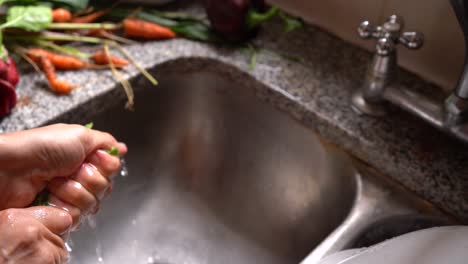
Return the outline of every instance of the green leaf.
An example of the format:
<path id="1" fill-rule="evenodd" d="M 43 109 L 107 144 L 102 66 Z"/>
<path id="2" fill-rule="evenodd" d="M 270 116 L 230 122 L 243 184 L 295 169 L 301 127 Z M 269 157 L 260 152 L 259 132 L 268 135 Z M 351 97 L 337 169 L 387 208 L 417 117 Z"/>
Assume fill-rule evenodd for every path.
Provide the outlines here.
<path id="1" fill-rule="evenodd" d="M 303 27 L 304 24 L 301 18 L 294 17 L 282 11 L 279 14 L 280 18 L 283 20 L 284 26 L 284 32 L 287 33 L 297 29 Z"/>
<path id="2" fill-rule="evenodd" d="M 52 22 L 52 12 L 51 8 L 43 6 L 13 6 L 8 9 L 7 14 L 7 18 L 6 23 L 0 26 L 0 28 L 19 28 L 28 31 L 38 32 L 43 30 L 47 28 Z"/>
<path id="3" fill-rule="evenodd" d="M 140 19 L 145 20 L 150 22 L 155 23 L 162 26 L 169 27 L 173 27 L 179 25 L 179 22 L 175 20 L 162 17 L 155 14 L 153 14 L 145 12 L 139 12 L 136 17 Z"/>
<path id="4" fill-rule="evenodd" d="M 276 16 L 279 12 L 279 9 L 276 7 L 271 7 L 269 10 L 263 13 L 258 12 L 252 9 L 248 12 L 246 21 L 246 25 L 249 30 L 254 28 Z"/>
<path id="5" fill-rule="evenodd" d="M 37 0 L 0 0 L 0 5 L 7 3 L 13 3 L 15 5 L 27 5 L 36 4 Z"/>
<path id="6" fill-rule="evenodd" d="M 3 44 L 3 34 L 0 30 L 0 59 L 4 61 L 6 61 L 8 58 L 8 52 L 7 50 Z"/>
<path id="7" fill-rule="evenodd" d="M 152 10 L 151 13 L 160 17 L 163 18 L 179 21 L 184 22 L 189 22 L 187 21 L 196 22 L 203 22 L 203 23 L 207 21 L 207 17 L 197 17 L 192 15 L 188 13 L 180 12 L 163 12 L 155 10 Z"/>
<path id="8" fill-rule="evenodd" d="M 173 31 L 180 35 L 189 39 L 206 42 L 219 42 L 220 40 L 213 30 L 208 26 L 200 23 L 188 23 L 186 24 L 182 24 L 174 27 L 170 27 Z"/>
<path id="9" fill-rule="evenodd" d="M 50 2 L 54 3 L 54 6 L 59 7 L 65 7 L 74 11 L 83 10 L 87 8 L 89 4 L 89 1 L 87 0 L 51 0 Z"/>
<path id="10" fill-rule="evenodd" d="M 71 46 L 63 45 L 58 45 L 51 41 L 48 41 L 38 40 L 34 42 L 36 43 L 34 44 L 45 47 L 53 51 L 61 53 L 67 55 L 78 57 L 82 59 L 87 59 L 91 57 L 91 54 L 83 52 L 76 48 Z"/>
<path id="11" fill-rule="evenodd" d="M 36 196 L 35 200 L 33 201 L 32 206 L 48 206 L 49 204 L 48 200 L 49 192 L 50 191 L 44 190 Z"/>
<path id="12" fill-rule="evenodd" d="M 94 127 L 94 123 L 92 122 L 89 123 L 84 126 L 89 129 L 92 129 Z"/>
<path id="13" fill-rule="evenodd" d="M 120 157 L 120 153 L 118 149 L 115 147 L 113 147 L 110 149 L 106 151 L 111 155 L 118 157 Z"/>

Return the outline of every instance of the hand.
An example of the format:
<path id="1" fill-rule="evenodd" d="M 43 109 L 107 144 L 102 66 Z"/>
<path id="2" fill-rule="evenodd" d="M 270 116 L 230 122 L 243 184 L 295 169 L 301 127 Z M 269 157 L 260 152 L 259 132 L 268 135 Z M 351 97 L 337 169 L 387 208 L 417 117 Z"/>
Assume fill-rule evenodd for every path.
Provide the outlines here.
<path id="1" fill-rule="evenodd" d="M 125 154 L 127 150 L 125 145 L 116 141 L 116 139 L 109 134 L 86 128 L 84 126 L 76 125 L 57 124 L 50 126 L 3 135 L 0 136 L 0 193 L 2 197 L 0 201 L 0 210 L 13 207 L 20 208 L 25 207 L 32 203 L 38 193 L 45 188 L 47 183 L 58 177 L 67 177 L 75 175 L 87 158 L 92 158 L 99 149 L 103 150 L 117 147 L 121 153 Z M 102 163 L 96 164 L 97 172 L 102 168 L 101 175 L 108 176 L 106 160 Z M 115 161 L 111 167 L 116 170 Z"/>
<path id="2" fill-rule="evenodd" d="M 30 264 L 57 264 L 66 263 L 68 259 L 68 254 L 61 236 L 66 235 L 72 224 L 71 216 L 63 210 L 50 207 L 33 207 L 25 209 L 8 209 L 0 212 L 0 263 L 4 264 L 8 263 L 21 264 L 25 263 Z"/>
<path id="3" fill-rule="evenodd" d="M 100 202 L 103 197 L 111 191 L 111 178 L 120 167 L 120 158 L 111 155 L 104 151 L 98 150 L 87 158 L 78 171 L 69 177 L 65 178 L 55 178 L 46 186 L 50 193 L 48 201 L 52 205 L 63 209 L 69 212 L 73 219 L 74 227 L 80 223 L 80 218 L 90 214 L 95 214 L 99 209 Z"/>

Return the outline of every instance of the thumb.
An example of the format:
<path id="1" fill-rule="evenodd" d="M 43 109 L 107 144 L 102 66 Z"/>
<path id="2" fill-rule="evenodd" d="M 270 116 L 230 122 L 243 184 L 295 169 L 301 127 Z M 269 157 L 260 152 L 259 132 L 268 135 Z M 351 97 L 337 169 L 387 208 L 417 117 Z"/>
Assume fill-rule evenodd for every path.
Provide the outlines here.
<path id="1" fill-rule="evenodd" d="M 70 214 L 64 210 L 48 206 L 38 206 L 34 207 L 26 208 L 25 211 L 38 221 L 40 222 L 53 233 L 59 235 L 59 236 L 67 232 L 71 227 L 73 223 L 72 218 Z"/>

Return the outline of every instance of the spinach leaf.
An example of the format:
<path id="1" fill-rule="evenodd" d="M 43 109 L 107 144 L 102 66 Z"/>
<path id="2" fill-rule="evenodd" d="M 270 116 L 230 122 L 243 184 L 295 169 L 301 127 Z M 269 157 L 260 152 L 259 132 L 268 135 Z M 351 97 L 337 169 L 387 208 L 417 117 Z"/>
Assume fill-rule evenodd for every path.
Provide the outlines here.
<path id="1" fill-rule="evenodd" d="M 271 7 L 267 12 L 261 13 L 254 10 L 250 10 L 247 15 L 246 21 L 246 25 L 249 30 L 253 29 L 263 23 L 271 19 L 277 15 L 278 15 L 279 11 L 280 10 L 276 7 Z"/>
<path id="2" fill-rule="evenodd" d="M 40 6 L 13 6 L 8 9 L 6 23 L 0 26 L 0 28 L 16 28 L 23 29 L 29 31 L 38 32 L 43 30 L 47 28 L 52 22 L 52 11 L 50 7 Z"/>
<path id="3" fill-rule="evenodd" d="M 50 0 L 50 2 L 54 3 L 54 6 L 59 7 L 65 7 L 74 11 L 86 9 L 89 3 L 89 0 Z"/>
<path id="4" fill-rule="evenodd" d="M 115 147 L 110 148 L 112 149 L 107 150 L 107 154 L 108 153 L 111 155 L 118 157 L 120 157 L 120 151 Z"/>
<path id="5" fill-rule="evenodd" d="M 15 5 L 25 5 L 34 4 L 38 1 L 36 0 L 0 0 L 0 5 L 5 3 L 9 3 Z"/>
<path id="6" fill-rule="evenodd" d="M 49 204 L 48 200 L 49 192 L 48 190 L 43 190 L 42 192 L 37 195 L 35 199 L 31 205 L 32 206 L 48 206 Z"/>
<path id="7" fill-rule="evenodd" d="M 169 27 L 176 33 L 190 39 L 198 41 L 209 42 L 220 42 L 219 38 L 212 29 L 212 28 L 202 23 L 192 22 L 185 23 L 181 23 L 177 26 Z"/>
<path id="8" fill-rule="evenodd" d="M 282 11 L 279 14 L 280 18 L 283 20 L 284 26 L 284 32 L 287 33 L 297 29 L 303 27 L 304 23 L 302 20 L 302 19 L 292 16 Z"/>

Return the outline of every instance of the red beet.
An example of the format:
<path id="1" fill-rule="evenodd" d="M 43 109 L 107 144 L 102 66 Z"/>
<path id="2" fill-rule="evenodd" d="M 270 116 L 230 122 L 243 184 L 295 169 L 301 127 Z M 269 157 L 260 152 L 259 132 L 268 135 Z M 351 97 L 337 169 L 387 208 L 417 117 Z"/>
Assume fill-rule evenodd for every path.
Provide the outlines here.
<path id="1" fill-rule="evenodd" d="M 241 41 L 253 33 L 246 30 L 246 19 L 249 9 L 253 6 L 253 2 L 258 5 L 259 0 L 254 1 L 248 0 L 203 0 L 203 3 L 210 21 L 214 29 L 227 40 L 235 42 Z"/>
<path id="2" fill-rule="evenodd" d="M 0 79 L 0 117 L 4 117 L 10 113 L 12 108 L 16 106 L 17 100 L 16 93 L 13 85 L 7 81 L 5 80 Z"/>
<path id="3" fill-rule="evenodd" d="M 0 117 L 4 117 L 10 113 L 12 108 L 16 105 L 17 99 L 15 88 L 19 80 L 19 76 L 15 62 L 12 58 L 8 58 L 7 61 L 0 60 Z"/>
<path id="4" fill-rule="evenodd" d="M 9 58 L 8 63 L 8 67 L 6 76 L 6 80 L 14 86 L 15 88 L 18 83 L 20 78 L 19 79 L 19 75 L 15 61 L 11 58 Z"/>
<path id="5" fill-rule="evenodd" d="M 19 76 L 16 65 L 13 59 L 8 57 L 7 61 L 0 60 L 0 79 L 5 80 L 12 84 L 14 88 L 15 87 L 19 81 Z"/>
<path id="6" fill-rule="evenodd" d="M 0 79 L 5 80 L 6 80 L 7 76 L 8 69 L 9 67 L 7 62 L 1 59 L 0 60 Z"/>

